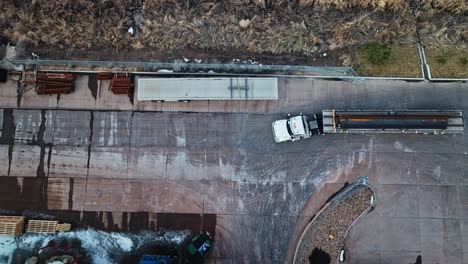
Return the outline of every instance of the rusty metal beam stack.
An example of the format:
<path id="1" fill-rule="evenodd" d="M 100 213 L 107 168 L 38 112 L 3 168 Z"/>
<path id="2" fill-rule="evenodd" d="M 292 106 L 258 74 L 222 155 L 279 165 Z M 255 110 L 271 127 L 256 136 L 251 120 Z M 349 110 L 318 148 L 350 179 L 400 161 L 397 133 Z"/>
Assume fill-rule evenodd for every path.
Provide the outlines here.
<path id="1" fill-rule="evenodd" d="M 115 94 L 126 94 L 130 95 L 132 94 L 134 85 L 132 80 L 130 74 L 126 73 L 117 73 L 113 75 L 111 82 L 111 87 L 110 85 L 111 91 Z"/>
<path id="2" fill-rule="evenodd" d="M 69 73 L 57 73 L 39 72 L 37 75 L 37 79 L 36 84 L 37 88 L 36 90 L 37 94 L 66 94 L 70 93 L 74 91 L 74 80 L 75 78 L 73 74 Z"/>
<path id="3" fill-rule="evenodd" d="M 110 72 L 100 72 L 96 74 L 96 79 L 100 81 L 105 80 L 111 80 L 113 78 L 113 74 Z"/>

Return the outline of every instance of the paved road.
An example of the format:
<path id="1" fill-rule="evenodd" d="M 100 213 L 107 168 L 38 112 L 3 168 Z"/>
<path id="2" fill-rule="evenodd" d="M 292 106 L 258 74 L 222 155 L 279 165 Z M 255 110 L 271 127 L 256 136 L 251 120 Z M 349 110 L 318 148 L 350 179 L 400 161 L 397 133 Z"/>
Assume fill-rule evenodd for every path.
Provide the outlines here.
<path id="1" fill-rule="evenodd" d="M 297 91 L 286 97 L 284 105 L 269 106 L 268 114 L 257 114 L 255 103 L 247 108 L 255 113 L 182 113 L 3 109 L 0 113 L 3 128 L 0 140 L 0 207 L 5 209 L 61 211 L 83 217 L 91 213 L 99 214 L 93 223 L 109 229 L 131 229 L 132 217 L 146 218 L 142 222 L 153 223 L 158 221 L 157 213 L 191 213 L 215 216 L 216 246 L 212 256 L 212 262 L 242 263 L 284 263 L 298 226 L 309 220 L 330 194 L 360 175 L 368 175 L 379 191 L 380 207 L 365 219 L 382 230 L 377 243 L 364 225 L 358 225 L 347 245 L 357 250 L 349 252 L 349 263 L 363 263 L 364 258 L 373 263 L 387 263 L 388 254 L 399 260 L 415 260 L 418 254 L 426 261 L 435 260 L 456 263 L 467 260 L 468 245 L 462 238 L 467 237 L 468 223 L 467 137 L 462 135 L 327 135 L 289 144 L 274 144 L 271 135 L 270 121 L 281 116 L 278 112 L 287 106 L 292 111 L 314 112 L 323 108 L 382 109 L 386 108 L 431 109 L 435 107 L 468 110 L 468 90 L 465 84 L 442 84 L 438 86 L 417 84 L 395 83 L 368 82 L 357 88 L 350 83 L 297 80 L 282 80 L 283 85 Z M 399 241 L 410 239 L 407 246 Z M 357 247 L 363 241 L 371 241 Z"/>

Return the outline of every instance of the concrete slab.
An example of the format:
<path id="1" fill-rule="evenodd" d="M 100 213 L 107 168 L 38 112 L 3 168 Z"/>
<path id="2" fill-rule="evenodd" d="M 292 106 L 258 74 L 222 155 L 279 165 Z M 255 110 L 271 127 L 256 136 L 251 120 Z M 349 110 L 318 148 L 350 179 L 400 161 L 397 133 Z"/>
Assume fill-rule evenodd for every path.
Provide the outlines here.
<path id="1" fill-rule="evenodd" d="M 463 253 L 463 264 L 468 263 L 468 219 L 462 219 L 461 221 L 460 219 L 461 237 L 461 241 Z"/>
<path id="2" fill-rule="evenodd" d="M 419 217 L 436 218 L 458 218 L 460 214 L 460 205 L 457 194 L 457 188 L 454 186 L 419 186 L 418 196 L 419 206 Z"/>
<path id="3" fill-rule="evenodd" d="M 239 214 L 245 211 L 244 202 L 239 200 L 238 186 L 238 182 L 228 181 L 208 181 L 206 188 L 206 196 L 204 202 L 204 211 L 207 213 L 212 213 L 225 214 L 229 213 L 234 214 Z M 221 197 L 219 194 L 221 191 L 223 194 Z"/>
<path id="4" fill-rule="evenodd" d="M 88 176 L 90 178 L 108 178 L 123 179 L 127 178 L 128 164 L 128 159 L 129 147 L 117 147 L 105 148 L 97 147 L 91 149 L 91 153 L 89 165 Z"/>
<path id="5" fill-rule="evenodd" d="M 383 152 L 384 153 L 379 152 L 375 154 L 376 157 L 374 166 L 376 167 L 377 181 L 381 184 L 416 184 L 418 180 L 417 178 L 415 165 L 414 167 L 413 162 L 414 154 L 408 153 L 399 153 L 397 156 L 391 153 Z"/>
<path id="6" fill-rule="evenodd" d="M 459 184 L 462 185 L 467 186 L 468 184 L 468 155 L 463 155 L 465 156 L 459 156 L 460 161 L 460 165 L 464 174 L 460 175 Z M 468 136 L 467 139 L 468 141 Z"/>
<path id="7" fill-rule="evenodd" d="M 421 241 L 419 229 L 419 218 L 382 218 L 379 222 L 380 241 L 381 247 L 387 251 L 421 251 Z"/>
<path id="8" fill-rule="evenodd" d="M 16 88 L 16 82 L 12 81 L 13 80 L 8 80 L 8 81 L 4 83 L 0 83 L 0 106 L 4 108 L 13 108 L 17 107 L 17 103 Z"/>
<path id="9" fill-rule="evenodd" d="M 170 120 L 167 124 L 167 130 L 169 142 L 175 142 L 175 147 L 200 148 L 206 148 L 209 139 L 208 136 L 208 123 L 210 119 L 210 115 L 200 114 L 188 114 L 172 113 L 168 115 L 169 120 Z"/>
<path id="10" fill-rule="evenodd" d="M 162 105 L 165 103 L 163 102 L 158 102 L 144 101 L 140 101 L 136 100 L 136 96 L 135 96 L 133 108 L 136 111 L 141 111 L 158 112 L 162 111 Z"/>
<path id="11" fill-rule="evenodd" d="M 9 146 L 7 145 L 0 145 L 0 176 L 8 176 L 9 166 Z"/>
<path id="12" fill-rule="evenodd" d="M 360 220 L 350 231 L 345 241 L 346 257 L 350 259 L 350 263 L 358 263 L 354 260 L 357 260 L 364 256 L 367 259 L 375 259 L 378 263 L 379 259 L 379 253 L 382 249 L 381 242 L 380 236 L 381 237 L 380 229 L 379 228 L 381 219 L 377 213 L 373 211 L 367 215 L 360 219 Z"/>
<path id="13" fill-rule="evenodd" d="M 194 101 L 186 102 L 163 102 L 161 105 L 161 111 L 180 112 L 208 112 L 209 110 L 208 105 L 209 105 L 208 101 L 204 101 L 192 100 Z"/>
<path id="14" fill-rule="evenodd" d="M 404 134 L 387 134 L 378 138 L 376 142 L 376 150 L 383 152 L 413 152 L 432 153 L 436 149 L 438 153 L 456 153 L 461 154 L 465 152 L 463 135 L 448 134 L 444 135 L 436 135 Z"/>
<path id="15" fill-rule="evenodd" d="M 165 178 L 175 180 L 181 179 L 192 180 L 197 180 L 208 179 L 207 176 L 206 155 L 205 150 L 191 149 L 184 150 L 172 149 L 166 149 L 167 153 L 166 168 Z"/>
<path id="16" fill-rule="evenodd" d="M 232 169 L 232 165 L 228 162 L 229 158 L 227 156 L 230 154 L 223 152 L 225 151 L 220 152 L 214 151 L 215 152 L 207 151 L 206 154 L 207 176 L 207 179 L 211 181 L 216 179 L 216 181 L 221 180 L 228 181 L 232 179 L 233 170 Z"/>
<path id="17" fill-rule="evenodd" d="M 254 196 L 257 200 L 256 206 L 257 214 L 263 215 L 286 216 L 299 216 L 305 204 L 311 194 L 314 190 L 314 184 L 310 183 L 300 183 L 296 182 L 292 183 L 263 182 L 261 183 L 255 183 L 255 189 Z"/>
<path id="18" fill-rule="evenodd" d="M 42 115 L 41 111 L 33 110 L 14 109 L 13 112 L 15 127 L 15 141 L 23 143 L 30 143 L 38 139 L 38 134 L 42 121 L 41 119 Z"/>
<path id="19" fill-rule="evenodd" d="M 174 142 L 170 141 L 168 137 L 168 133 L 167 128 L 168 124 L 172 123 L 167 114 L 149 113 L 143 113 L 135 112 L 133 116 L 132 122 L 131 141 L 131 145 L 135 147 L 156 147 L 175 146 Z"/>
<path id="20" fill-rule="evenodd" d="M 382 251 L 380 252 L 381 260 L 381 264 L 403 263 L 416 263 L 418 256 L 421 256 L 421 252 L 417 251 L 415 252 L 402 252 L 386 251 Z M 427 262 L 424 262 L 424 256 L 422 259 L 424 264 L 425 263 Z M 372 263 L 374 262 L 370 262 L 368 263 Z"/>
<path id="21" fill-rule="evenodd" d="M 88 75 L 76 75 L 74 83 L 75 88 L 73 92 L 69 94 L 62 94 L 59 99 L 57 103 L 57 107 L 61 109 L 95 109 L 95 101 L 92 95 L 91 91 L 88 87 L 88 79 L 89 79 Z"/>
<path id="22" fill-rule="evenodd" d="M 164 212 L 171 213 L 204 213 L 204 201 L 203 203 L 205 192 L 205 183 L 201 181 L 183 180 L 166 180 L 164 190 Z"/>
<path id="23" fill-rule="evenodd" d="M 92 145 L 95 146 L 111 147 L 120 146 L 129 146 L 130 142 L 131 134 L 132 116 L 132 112 L 125 112 L 103 111 L 95 111 L 93 115 L 93 134 Z"/>
<path id="24" fill-rule="evenodd" d="M 379 251 L 360 251 L 354 250 L 351 252 L 347 252 L 351 255 L 348 255 L 346 260 L 345 263 L 350 264 L 379 264 L 383 263 L 381 257 L 381 252 Z"/>
<path id="25" fill-rule="evenodd" d="M 16 144 L 13 149 L 12 159 L 9 176 L 34 177 L 38 175 L 38 168 L 40 163 L 41 155 L 41 147 L 28 145 L 24 145 Z M 44 172 L 47 173 L 47 168 L 45 164 L 44 168 Z M 45 157 L 47 157 L 48 149 L 46 149 Z"/>
<path id="26" fill-rule="evenodd" d="M 462 239 L 460 227 L 460 221 L 456 219 L 424 219 L 420 219 L 421 245 L 423 263 L 461 263 L 463 260 L 463 251 L 461 243 Z"/>
<path id="27" fill-rule="evenodd" d="M 86 188 L 85 199 L 83 207 L 83 210 L 88 211 L 122 211 L 123 200 L 125 191 L 125 181 L 120 179 L 94 179 L 91 178 L 87 179 Z"/>
<path id="28" fill-rule="evenodd" d="M 167 154 L 164 148 L 156 147 L 147 147 L 143 148 L 129 148 L 128 165 L 128 170 L 127 177 L 133 179 L 163 179 L 166 174 L 167 158 Z M 170 174 L 173 175 L 172 171 Z"/>
<path id="29" fill-rule="evenodd" d="M 122 206 L 120 210 L 124 212 L 162 212 L 164 204 L 164 186 L 165 188 L 164 180 L 125 180 L 125 187 Z"/>
<path id="30" fill-rule="evenodd" d="M 17 107 L 32 108 L 41 108 L 52 109 L 57 108 L 58 104 L 58 102 L 60 99 L 59 95 L 38 95 L 34 90 L 34 88 L 31 89 L 33 90 L 29 90 L 21 95 L 20 106 Z"/>
<path id="31" fill-rule="evenodd" d="M 109 89 L 110 84 L 110 80 L 104 80 L 102 81 L 98 81 L 98 85 L 100 86 L 99 92 L 95 101 L 95 110 L 108 110 L 110 109 L 115 110 L 132 110 L 134 107 L 131 102 L 129 96 L 125 95 L 117 95 L 112 93 Z"/>
<path id="32" fill-rule="evenodd" d="M 462 176 L 464 172 L 459 159 L 456 154 L 431 154 L 419 153 L 414 156 L 414 160 L 413 163 L 416 168 L 416 172 L 418 179 L 418 184 L 429 185 L 458 185 Z"/>
<path id="33" fill-rule="evenodd" d="M 457 186 L 458 199 L 460 215 L 460 218 L 464 219 L 468 219 L 468 186 Z"/>
<path id="34" fill-rule="evenodd" d="M 69 196 L 73 197 L 72 198 L 71 205 L 70 207 L 70 200 L 68 200 L 69 206 L 72 210 L 77 211 L 83 211 L 85 208 L 86 197 L 87 189 L 86 191 L 88 180 L 83 178 L 70 178 L 70 186 L 73 186 L 73 188 L 70 188 Z"/>
<path id="35" fill-rule="evenodd" d="M 258 216 L 236 215 L 218 215 L 215 241 L 218 241 L 217 246 L 213 248 L 212 256 L 219 258 L 235 258 L 237 263 L 238 259 L 245 259 L 257 263 L 269 263 L 269 259 L 278 260 L 283 260 L 289 239 L 291 228 L 293 228 L 294 218 L 288 217 L 270 217 Z"/>
<path id="36" fill-rule="evenodd" d="M 217 101 L 208 101 L 208 105 L 207 107 L 209 112 L 214 113 L 226 112 L 230 112 L 235 113 L 240 112 L 240 101 L 234 101 L 221 100 Z"/>
<path id="37" fill-rule="evenodd" d="M 91 117 L 92 115 L 90 111 L 77 111 L 57 110 L 52 112 L 52 117 L 54 124 L 51 136 L 48 132 L 45 136 L 47 138 L 53 137 L 53 143 L 55 146 L 59 145 L 78 146 L 87 146 L 90 142 L 89 140 L 91 131 L 90 127 Z"/>
<path id="38" fill-rule="evenodd" d="M 394 185 L 384 185 L 374 186 L 376 187 L 378 203 L 376 210 L 380 216 L 393 217 L 419 217 L 418 196 L 418 186 L 414 185 L 406 185 L 396 184 Z"/>
<path id="39" fill-rule="evenodd" d="M 58 146 L 54 146 L 52 149 L 51 158 L 50 160 L 48 177 L 59 177 L 82 178 L 87 177 L 88 149 L 88 147 L 80 147 Z"/>
<path id="40" fill-rule="evenodd" d="M 50 210 L 71 210 L 72 205 L 73 191 L 73 184 L 70 180 L 70 178 L 49 178 L 47 186 L 47 208 Z"/>

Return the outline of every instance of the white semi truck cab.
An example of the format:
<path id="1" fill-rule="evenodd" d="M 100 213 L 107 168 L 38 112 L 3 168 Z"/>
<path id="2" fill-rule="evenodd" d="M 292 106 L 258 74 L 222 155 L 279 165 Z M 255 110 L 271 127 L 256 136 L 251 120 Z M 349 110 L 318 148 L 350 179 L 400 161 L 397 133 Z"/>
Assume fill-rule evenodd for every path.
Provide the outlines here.
<path id="1" fill-rule="evenodd" d="M 305 138 L 309 138 L 314 130 L 318 130 L 318 126 L 315 114 L 311 121 L 309 118 L 301 113 L 301 114 L 292 117 L 289 113 L 286 119 L 277 120 L 272 123 L 272 127 L 274 139 L 277 143 L 288 141 L 296 141 Z"/>

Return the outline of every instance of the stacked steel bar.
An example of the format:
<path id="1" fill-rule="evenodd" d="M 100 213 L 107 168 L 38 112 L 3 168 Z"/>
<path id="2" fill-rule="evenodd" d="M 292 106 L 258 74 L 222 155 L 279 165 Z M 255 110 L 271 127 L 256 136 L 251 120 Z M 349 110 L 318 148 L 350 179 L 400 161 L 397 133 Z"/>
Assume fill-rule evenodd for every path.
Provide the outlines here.
<path id="1" fill-rule="evenodd" d="M 454 110 L 440 111 L 420 110 L 422 111 L 346 111 L 322 110 L 323 124 L 323 129 L 324 133 L 416 133 L 431 134 L 454 133 L 463 133 L 464 129 L 463 111 Z"/>
<path id="2" fill-rule="evenodd" d="M 96 79 L 101 81 L 102 80 L 111 80 L 113 78 L 113 74 L 110 72 L 100 72 L 96 74 Z"/>
<path id="3" fill-rule="evenodd" d="M 74 88 L 74 75 L 69 73 L 57 73 L 39 72 L 37 75 L 37 79 L 36 83 L 37 87 L 36 94 L 67 94 L 73 92 Z"/>
<path id="4" fill-rule="evenodd" d="M 115 94 L 126 94 L 130 95 L 133 91 L 133 87 L 134 87 L 130 74 L 125 74 L 127 73 L 121 74 L 117 73 L 116 75 L 115 73 L 111 81 L 111 91 Z"/>

